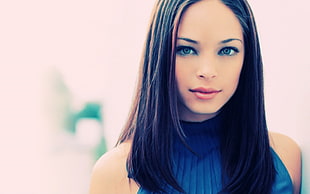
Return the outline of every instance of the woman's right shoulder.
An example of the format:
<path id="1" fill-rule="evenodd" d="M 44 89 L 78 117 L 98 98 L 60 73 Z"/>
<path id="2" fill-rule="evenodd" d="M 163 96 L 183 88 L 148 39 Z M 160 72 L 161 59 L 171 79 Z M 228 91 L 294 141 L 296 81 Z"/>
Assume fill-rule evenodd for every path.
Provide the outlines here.
<path id="1" fill-rule="evenodd" d="M 98 160 L 94 166 L 91 177 L 90 188 L 90 194 L 118 193 L 136 193 L 138 189 L 137 185 L 134 181 L 129 179 L 126 167 L 126 163 L 129 152 L 131 148 L 131 141 L 126 142 L 122 143 L 116 147 L 107 152 Z"/>

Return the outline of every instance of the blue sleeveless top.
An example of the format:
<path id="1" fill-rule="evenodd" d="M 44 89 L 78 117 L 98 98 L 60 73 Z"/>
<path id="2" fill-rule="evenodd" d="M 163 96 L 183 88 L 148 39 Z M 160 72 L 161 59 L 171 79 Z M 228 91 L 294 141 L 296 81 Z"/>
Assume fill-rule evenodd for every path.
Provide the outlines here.
<path id="1" fill-rule="evenodd" d="M 181 122 L 182 127 L 186 136 L 186 142 L 195 153 L 191 152 L 181 141 L 177 136 L 175 139 L 173 153 L 173 169 L 175 177 L 180 185 L 187 194 L 217 194 L 222 188 L 221 170 L 220 153 L 219 148 L 220 144 L 219 139 L 219 132 L 218 127 L 219 117 L 216 117 L 202 122 Z M 272 150 L 276 172 L 276 176 L 272 194 L 293 194 L 293 185 L 289 174 L 286 168 L 276 153 Z M 165 189 L 165 193 L 181 193 L 169 186 Z M 138 194 L 148 194 L 152 193 L 140 187 Z"/>

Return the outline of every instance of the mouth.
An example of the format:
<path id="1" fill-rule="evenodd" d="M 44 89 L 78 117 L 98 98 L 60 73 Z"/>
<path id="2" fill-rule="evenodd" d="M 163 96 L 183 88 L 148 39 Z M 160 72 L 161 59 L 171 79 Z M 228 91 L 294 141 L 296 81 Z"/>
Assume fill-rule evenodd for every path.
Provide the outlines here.
<path id="1" fill-rule="evenodd" d="M 214 98 L 218 93 L 222 92 L 222 90 L 215 89 L 211 88 L 206 88 L 198 87 L 200 88 L 189 89 L 189 91 L 193 93 L 198 99 L 205 100 L 209 100 Z"/>

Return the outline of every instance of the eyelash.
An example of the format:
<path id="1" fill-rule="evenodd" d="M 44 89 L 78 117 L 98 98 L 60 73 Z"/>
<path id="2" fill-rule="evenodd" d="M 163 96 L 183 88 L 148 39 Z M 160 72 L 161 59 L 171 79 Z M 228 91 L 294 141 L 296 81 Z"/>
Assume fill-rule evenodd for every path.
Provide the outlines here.
<path id="1" fill-rule="evenodd" d="M 196 55 L 199 53 L 193 48 L 188 46 L 178 46 L 176 50 L 176 54 L 181 56 Z M 233 56 L 240 52 L 239 51 L 236 47 L 225 47 L 221 49 L 218 53 L 219 56 Z M 229 49 L 230 53 L 230 54 L 224 53 L 225 49 L 226 50 Z M 185 48 L 186 50 L 187 48 L 190 53 L 186 53 L 184 52 Z M 231 54 L 231 52 L 232 52 L 234 53 Z"/>
<path id="2" fill-rule="evenodd" d="M 187 46 L 178 46 L 176 50 L 176 54 L 182 56 L 193 55 L 197 55 L 197 53 L 195 49 L 191 47 Z M 184 50 L 187 49 L 191 52 L 189 53 L 184 53 Z"/>
<path id="3" fill-rule="evenodd" d="M 222 48 L 219 52 L 218 55 L 223 56 L 233 56 L 237 54 L 238 52 L 239 54 L 239 50 L 235 47 L 226 47 Z M 228 49 L 231 51 L 229 52 L 233 51 L 233 54 L 226 54 L 222 52 L 227 49 Z"/>

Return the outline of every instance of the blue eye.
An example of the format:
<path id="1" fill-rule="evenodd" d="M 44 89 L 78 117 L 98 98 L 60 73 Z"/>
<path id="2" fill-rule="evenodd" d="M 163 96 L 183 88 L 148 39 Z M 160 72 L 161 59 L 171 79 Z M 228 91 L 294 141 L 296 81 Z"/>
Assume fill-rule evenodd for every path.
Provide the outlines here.
<path id="1" fill-rule="evenodd" d="M 181 56 L 194 55 L 198 53 L 192 48 L 187 46 L 186 46 L 178 46 L 176 50 L 176 54 Z"/>
<path id="2" fill-rule="evenodd" d="M 237 48 L 233 47 L 225 47 L 221 49 L 218 54 L 221 56 L 233 56 L 237 54 L 238 52 L 239 54 L 239 50 Z"/>

